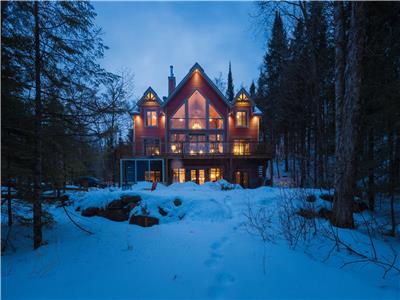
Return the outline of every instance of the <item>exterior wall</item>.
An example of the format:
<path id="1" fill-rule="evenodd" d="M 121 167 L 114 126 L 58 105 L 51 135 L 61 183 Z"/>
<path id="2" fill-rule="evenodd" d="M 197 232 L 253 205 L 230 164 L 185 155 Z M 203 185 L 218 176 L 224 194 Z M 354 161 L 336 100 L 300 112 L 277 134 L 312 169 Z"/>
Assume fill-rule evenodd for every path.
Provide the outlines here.
<path id="1" fill-rule="evenodd" d="M 253 114 L 251 105 L 236 105 L 232 108 L 232 112 L 229 117 L 229 141 L 232 141 L 236 138 L 245 138 L 250 139 L 253 141 L 258 141 L 259 137 L 259 117 L 254 115 Z M 248 127 L 246 128 L 236 127 L 236 111 L 247 111 L 248 119 Z"/>
<path id="2" fill-rule="evenodd" d="M 150 103 L 144 103 L 140 108 L 140 114 L 134 117 L 134 155 L 139 156 L 145 156 L 144 149 L 144 144 L 143 142 L 145 138 L 159 138 L 160 142 L 160 147 L 161 155 L 163 152 L 165 125 L 165 117 L 159 104 L 155 102 Z M 145 111 L 148 109 L 153 109 L 157 111 L 158 118 L 157 119 L 157 127 L 145 127 Z"/>

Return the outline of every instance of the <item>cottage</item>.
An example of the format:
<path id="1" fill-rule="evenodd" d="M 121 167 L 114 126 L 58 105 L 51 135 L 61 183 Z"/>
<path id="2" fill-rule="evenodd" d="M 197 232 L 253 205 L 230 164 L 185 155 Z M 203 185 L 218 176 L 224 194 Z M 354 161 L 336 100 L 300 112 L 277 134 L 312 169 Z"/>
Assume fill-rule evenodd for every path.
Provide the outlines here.
<path id="1" fill-rule="evenodd" d="M 229 102 L 204 71 L 197 62 L 177 86 L 172 65 L 168 79 L 168 96 L 162 100 L 150 86 L 137 103 L 137 109 L 133 116 L 133 146 L 132 153 L 120 159 L 120 184 L 128 184 L 143 180 L 164 182 L 166 183 L 192 181 L 201 184 L 207 181 L 214 181 L 223 178 L 231 182 L 240 184 L 244 187 L 255 187 L 265 183 L 267 165 L 274 156 L 274 148 L 259 139 L 259 131 L 260 119 L 262 115 L 245 89 L 241 89 L 237 94 L 233 102 Z"/>

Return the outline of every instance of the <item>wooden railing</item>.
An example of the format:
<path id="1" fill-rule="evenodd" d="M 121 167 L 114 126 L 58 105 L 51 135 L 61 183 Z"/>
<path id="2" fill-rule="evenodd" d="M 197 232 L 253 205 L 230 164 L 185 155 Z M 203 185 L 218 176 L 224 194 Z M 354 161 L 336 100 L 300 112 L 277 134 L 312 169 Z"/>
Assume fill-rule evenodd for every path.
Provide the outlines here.
<path id="1" fill-rule="evenodd" d="M 242 140 L 244 141 L 226 142 L 169 142 L 165 149 L 165 144 L 161 144 L 159 150 L 152 153 L 148 151 L 146 153 L 142 153 L 143 156 L 177 156 L 198 158 L 201 157 L 220 157 L 224 156 L 241 157 L 253 156 L 272 157 L 274 156 L 275 151 L 274 147 L 270 144 L 262 142 L 255 142 Z M 140 156 L 140 153 L 136 153 L 137 156 Z"/>

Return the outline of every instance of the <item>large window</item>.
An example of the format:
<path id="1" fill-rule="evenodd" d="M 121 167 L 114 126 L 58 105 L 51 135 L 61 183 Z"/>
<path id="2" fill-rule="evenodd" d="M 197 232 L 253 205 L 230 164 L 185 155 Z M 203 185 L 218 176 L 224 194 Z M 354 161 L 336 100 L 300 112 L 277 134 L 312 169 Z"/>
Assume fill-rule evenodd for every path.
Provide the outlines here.
<path id="1" fill-rule="evenodd" d="M 157 127 L 157 111 L 155 110 L 146 110 L 145 113 L 145 123 L 146 127 Z"/>
<path id="2" fill-rule="evenodd" d="M 175 113 L 172 117 L 170 121 L 170 127 L 173 129 L 185 129 L 186 127 L 185 105 L 185 103 L 180 106 L 180 107 Z"/>
<path id="3" fill-rule="evenodd" d="M 211 104 L 209 104 L 209 128 L 212 129 L 223 129 L 223 119 L 221 116 Z"/>
<path id="4" fill-rule="evenodd" d="M 250 142 L 245 140 L 237 139 L 238 140 L 234 140 L 233 149 L 233 154 L 236 155 L 249 155 L 250 153 Z"/>
<path id="5" fill-rule="evenodd" d="M 209 137 L 209 153 L 223 153 L 223 135 L 221 134 L 210 134 Z"/>
<path id="6" fill-rule="evenodd" d="M 144 151 L 146 156 L 151 156 L 160 155 L 160 144 L 159 139 L 147 138 L 145 139 L 144 140 Z"/>
<path id="7" fill-rule="evenodd" d="M 173 182 L 179 182 L 181 183 L 185 182 L 185 169 L 183 168 L 174 168 L 173 171 Z"/>
<path id="8" fill-rule="evenodd" d="M 247 111 L 237 111 L 236 114 L 236 127 L 248 127 L 248 120 Z"/>
<path id="9" fill-rule="evenodd" d="M 206 151 L 206 136 L 203 134 L 190 134 L 189 137 L 189 153 L 193 155 L 194 154 L 204 154 Z"/>
<path id="10" fill-rule="evenodd" d="M 188 102 L 188 109 L 189 125 L 189 129 L 197 130 L 200 129 L 205 129 L 206 127 L 206 99 L 197 91 L 196 91 L 189 97 Z"/>
<path id="11" fill-rule="evenodd" d="M 169 145 L 169 149 L 170 153 L 182 153 L 182 152 L 184 148 L 186 135 L 181 133 L 171 133 L 170 136 L 169 141 L 170 141 Z"/>

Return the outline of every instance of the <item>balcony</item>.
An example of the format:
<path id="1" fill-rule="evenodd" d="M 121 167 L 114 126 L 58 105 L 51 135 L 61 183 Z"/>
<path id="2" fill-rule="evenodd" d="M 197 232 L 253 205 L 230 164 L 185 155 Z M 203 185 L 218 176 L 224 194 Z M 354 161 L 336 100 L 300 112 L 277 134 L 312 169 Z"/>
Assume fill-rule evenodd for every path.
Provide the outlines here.
<path id="1" fill-rule="evenodd" d="M 273 146 L 267 143 L 246 141 L 237 141 L 233 142 L 169 142 L 165 155 L 171 157 L 198 158 L 212 158 L 243 157 L 245 158 L 250 156 L 253 157 L 267 158 L 273 157 L 275 152 Z"/>

